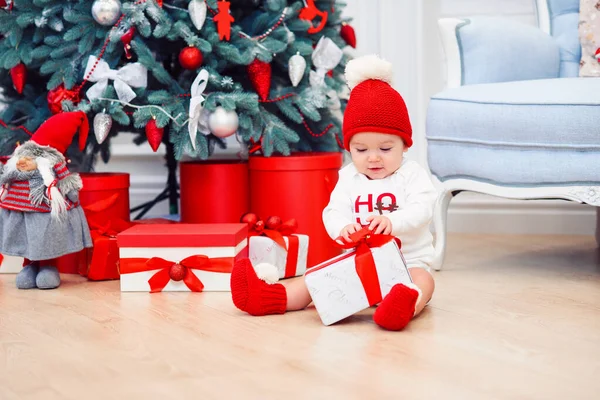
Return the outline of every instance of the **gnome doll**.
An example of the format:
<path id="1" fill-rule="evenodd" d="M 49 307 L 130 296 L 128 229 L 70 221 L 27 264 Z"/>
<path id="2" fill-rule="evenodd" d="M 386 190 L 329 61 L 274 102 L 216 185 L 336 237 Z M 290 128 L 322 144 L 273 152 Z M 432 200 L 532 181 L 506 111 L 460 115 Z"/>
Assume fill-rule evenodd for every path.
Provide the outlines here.
<path id="1" fill-rule="evenodd" d="M 72 141 L 75 134 L 79 131 L 79 147 L 81 151 L 85 148 L 89 127 L 86 114 L 81 111 L 60 113 L 46 120 L 28 141 L 18 146 L 3 168 L 0 177 L 0 253 L 25 258 L 24 267 L 16 278 L 16 286 L 20 289 L 54 289 L 60 285 L 60 276 L 57 269 L 48 261 L 66 254 L 73 253 L 92 246 L 90 231 L 83 211 L 78 200 L 79 191 L 82 187 L 82 181 L 79 175 L 68 170 L 64 154 Z"/>

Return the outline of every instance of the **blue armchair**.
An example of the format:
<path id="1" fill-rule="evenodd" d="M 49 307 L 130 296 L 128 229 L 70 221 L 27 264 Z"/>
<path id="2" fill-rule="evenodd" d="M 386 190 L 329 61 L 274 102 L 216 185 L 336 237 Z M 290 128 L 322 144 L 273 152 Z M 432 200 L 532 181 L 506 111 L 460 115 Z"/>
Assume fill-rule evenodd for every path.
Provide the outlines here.
<path id="1" fill-rule="evenodd" d="M 428 161 L 432 174 L 442 182 L 442 190 L 435 209 L 436 253 L 434 268 L 441 269 L 446 245 L 446 219 L 448 204 L 458 192 L 469 191 L 516 199 L 564 199 L 600 207 L 600 78 L 578 78 L 581 51 L 578 30 L 580 0 L 537 0 L 538 28 L 500 18 L 443 19 L 439 22 L 448 63 L 448 88 L 431 98 L 427 114 L 426 134 L 428 146 Z"/>

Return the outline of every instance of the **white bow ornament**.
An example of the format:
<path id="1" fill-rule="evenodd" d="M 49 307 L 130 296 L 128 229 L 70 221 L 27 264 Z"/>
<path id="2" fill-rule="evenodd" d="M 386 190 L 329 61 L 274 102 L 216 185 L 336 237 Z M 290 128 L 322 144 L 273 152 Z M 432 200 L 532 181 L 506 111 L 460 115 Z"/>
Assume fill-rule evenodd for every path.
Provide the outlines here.
<path id="1" fill-rule="evenodd" d="M 97 62 L 96 68 L 88 79 L 91 82 L 97 82 L 86 92 L 86 96 L 91 100 L 101 97 L 108 85 L 108 80 L 113 80 L 115 90 L 119 99 L 127 104 L 137 96 L 131 87 L 139 88 L 147 86 L 147 68 L 140 63 L 136 63 L 128 64 L 117 70 L 110 69 L 107 62 L 92 55 L 89 57 L 84 76 L 87 76 Z"/>
<path id="2" fill-rule="evenodd" d="M 312 87 L 324 85 L 324 81 L 326 73 L 336 67 L 343 57 L 343 51 L 330 39 L 322 36 L 313 52 L 311 57 L 314 65 L 318 69 L 315 71 L 310 71 L 309 80 Z"/>
<path id="3" fill-rule="evenodd" d="M 198 130 L 205 135 L 209 135 L 210 133 L 207 122 L 209 113 L 204 108 L 205 97 L 202 95 L 208 83 L 209 75 L 208 70 L 202 69 L 198 74 L 191 86 L 191 96 L 189 108 L 189 117 L 188 130 L 193 149 L 196 150 L 196 138 Z"/>

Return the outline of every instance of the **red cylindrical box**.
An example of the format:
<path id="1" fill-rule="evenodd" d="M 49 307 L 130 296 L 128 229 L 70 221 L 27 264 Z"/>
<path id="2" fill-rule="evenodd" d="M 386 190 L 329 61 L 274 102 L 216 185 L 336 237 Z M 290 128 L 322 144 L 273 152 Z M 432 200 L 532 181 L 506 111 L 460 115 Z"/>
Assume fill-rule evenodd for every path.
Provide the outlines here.
<path id="1" fill-rule="evenodd" d="M 343 163 L 343 153 L 301 153 L 297 155 L 268 157 L 260 156 L 250 156 L 249 161 L 251 194 L 250 199 L 250 211 L 255 213 L 264 220 L 272 214 L 281 217 L 284 221 L 291 218 L 296 218 L 298 222 L 298 233 L 309 235 L 308 267 L 311 267 L 340 254 L 341 250 L 335 246 L 326 231 L 322 219 L 322 212 L 329 201 L 331 192 L 338 180 L 338 172 Z"/>
<path id="2" fill-rule="evenodd" d="M 248 211 L 249 200 L 248 171 L 248 163 L 240 160 L 217 160 L 215 161 L 193 161 L 180 163 L 180 195 L 181 221 L 185 223 L 239 223 L 241 216 Z"/>
<path id="3" fill-rule="evenodd" d="M 79 200 L 87 219 L 92 218 L 98 221 L 106 222 L 118 219 L 130 221 L 130 214 L 129 209 L 130 205 L 129 198 L 130 175 L 127 173 L 94 172 L 88 173 L 82 173 L 80 175 L 82 179 L 83 187 L 79 193 Z M 66 255 L 55 259 L 55 265 L 61 273 L 87 275 L 87 268 L 89 264 L 89 259 L 91 255 L 90 249 L 84 249 L 79 252 Z M 86 209 L 88 205 L 100 210 L 94 212 Z"/>
<path id="4" fill-rule="evenodd" d="M 130 175 L 126 173 L 100 172 L 102 173 L 91 172 L 93 173 L 80 173 L 83 183 L 83 187 L 79 194 L 79 200 L 81 205 L 84 209 L 88 206 L 102 202 L 109 206 L 101 211 L 103 218 L 107 221 L 111 219 L 121 219 L 126 221 L 130 221 L 130 201 L 129 197 Z"/>

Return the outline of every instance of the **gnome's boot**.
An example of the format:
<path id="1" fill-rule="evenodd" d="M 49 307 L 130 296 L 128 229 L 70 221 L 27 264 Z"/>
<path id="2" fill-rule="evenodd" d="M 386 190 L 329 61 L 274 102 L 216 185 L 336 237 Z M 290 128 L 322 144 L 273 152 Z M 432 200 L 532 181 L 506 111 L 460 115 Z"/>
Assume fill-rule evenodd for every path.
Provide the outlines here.
<path id="1" fill-rule="evenodd" d="M 53 289 L 57 288 L 60 284 L 60 276 L 57 268 L 52 266 L 42 266 L 37 276 L 36 281 L 37 287 L 40 289 Z"/>
<path id="2" fill-rule="evenodd" d="M 22 269 L 19 273 L 16 278 L 16 287 L 19 289 L 29 289 L 36 288 L 36 277 L 38 276 L 39 268 L 36 264 L 30 263 Z"/>

